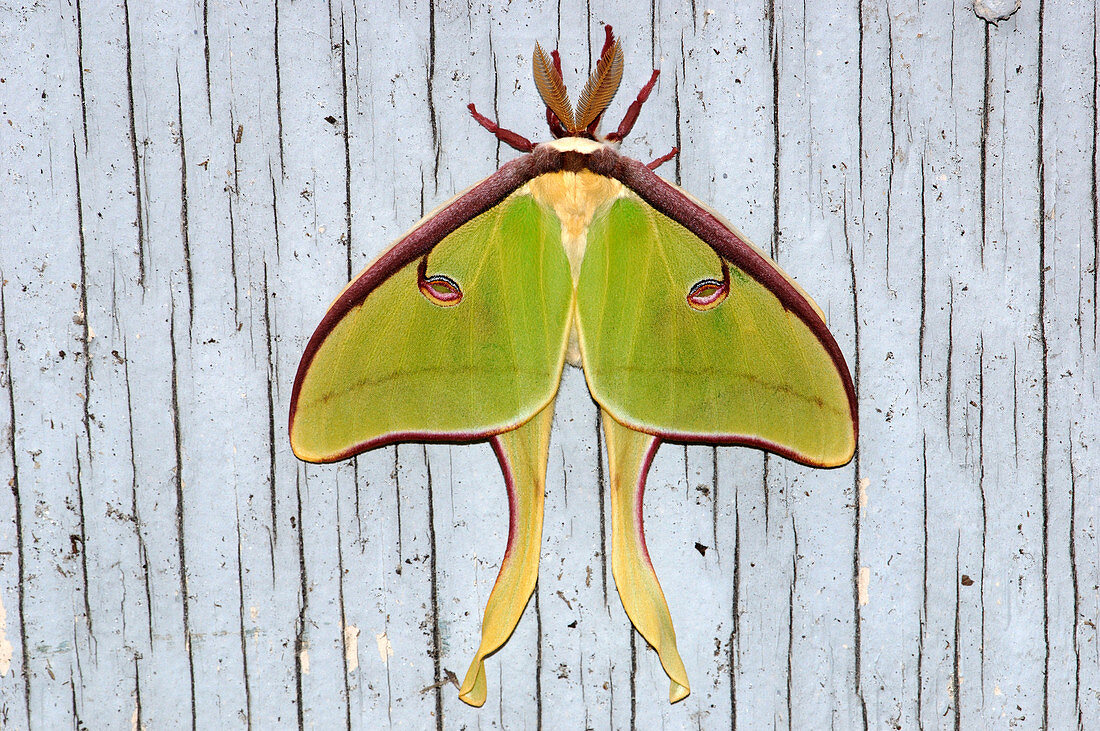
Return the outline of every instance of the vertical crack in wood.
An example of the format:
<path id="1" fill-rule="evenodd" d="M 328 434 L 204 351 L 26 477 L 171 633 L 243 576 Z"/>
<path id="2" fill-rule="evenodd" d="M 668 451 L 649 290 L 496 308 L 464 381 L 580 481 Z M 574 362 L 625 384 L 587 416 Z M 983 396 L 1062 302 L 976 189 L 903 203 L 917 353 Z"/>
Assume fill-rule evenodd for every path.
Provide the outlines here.
<path id="1" fill-rule="evenodd" d="M 403 561 L 403 535 L 401 513 L 402 513 L 401 502 L 400 462 L 399 459 L 399 445 L 394 445 L 393 449 L 394 459 L 393 476 L 395 488 L 396 515 L 397 535 L 397 549 L 398 553 L 395 573 L 401 576 Z"/>
<path id="2" fill-rule="evenodd" d="M 540 592 L 540 586 L 537 578 L 534 593 L 534 606 L 536 622 L 537 641 L 536 646 L 535 687 L 536 715 L 536 731 L 542 731 L 543 708 L 542 687 L 543 637 L 542 621 L 539 596 Z"/>
<path id="3" fill-rule="evenodd" d="M 1043 83 L 1044 61 L 1044 0 L 1038 0 L 1038 45 L 1036 98 L 1037 102 L 1037 173 L 1039 217 L 1038 226 L 1038 329 L 1041 353 L 1041 434 L 1040 477 L 1042 512 L 1042 535 L 1041 568 L 1043 587 L 1043 611 L 1042 615 L 1044 646 L 1043 699 L 1042 703 L 1044 728 L 1050 728 L 1049 688 L 1051 649 L 1050 635 L 1049 548 L 1049 486 L 1048 467 L 1049 445 L 1049 354 L 1046 324 L 1047 282 L 1046 215 L 1044 119 L 1044 90 Z"/>
<path id="4" fill-rule="evenodd" d="M 83 682 L 75 677 L 70 666 L 70 680 L 69 678 L 70 692 L 71 712 L 73 719 L 74 729 L 79 730 L 85 728 L 84 724 L 79 711 L 77 699 L 77 685 Z M 76 645 L 75 628 L 74 629 L 74 653 L 78 670 L 79 670 L 79 651 L 75 649 Z"/>
<path id="5" fill-rule="evenodd" d="M 978 451 L 979 473 L 978 485 L 981 504 L 982 537 L 981 560 L 979 575 L 980 629 L 981 648 L 986 647 L 985 585 L 984 581 L 986 565 L 988 538 L 988 526 L 987 499 L 985 486 L 984 437 L 985 414 L 984 409 L 984 331 L 979 338 L 979 383 L 978 406 L 979 411 L 978 434 Z M 983 649 L 979 654 L 980 669 L 979 673 L 981 704 L 985 708 L 985 654 Z"/>
<path id="6" fill-rule="evenodd" d="M 268 171 L 271 184 L 271 194 L 273 235 L 276 261 L 279 262 L 281 258 L 280 242 L 279 233 L 280 225 L 278 207 L 278 198 L 275 178 L 272 171 L 270 157 L 268 160 Z"/>
<path id="7" fill-rule="evenodd" d="M 764 452 L 762 456 L 762 476 L 761 480 L 762 498 L 764 513 L 765 541 L 770 531 L 770 504 L 768 487 L 770 472 L 770 453 Z"/>
<path id="8" fill-rule="evenodd" d="M 434 190 L 438 194 L 438 180 L 441 155 L 441 143 L 438 126 L 437 114 L 434 99 L 434 83 L 436 55 L 435 0 L 428 0 L 429 19 L 428 17 L 429 32 L 428 65 L 426 76 L 427 100 L 434 156 L 433 171 L 433 178 Z"/>
<path id="9" fill-rule="evenodd" d="M 859 588 L 861 530 L 861 505 L 859 497 L 859 481 L 861 473 L 861 453 L 857 443 L 853 459 L 853 536 L 852 569 L 853 633 L 854 691 L 859 703 L 861 713 L 862 729 L 868 729 L 868 713 L 862 687 L 862 636 Z M 848 254 L 852 291 L 852 308 L 854 339 L 853 366 L 853 381 L 857 395 L 861 392 L 859 307 L 858 284 L 854 259 L 854 251 L 849 237 L 847 203 L 847 184 L 845 184 L 844 209 L 844 237 Z"/>
<path id="10" fill-rule="evenodd" d="M 336 540 L 338 567 L 337 585 L 340 625 L 340 644 L 342 663 L 342 671 L 345 718 L 345 726 L 348 731 L 352 728 L 350 685 L 348 662 L 347 623 L 344 589 L 344 578 L 345 574 L 342 549 L 342 524 L 340 512 L 340 483 L 338 479 L 335 486 Z"/>
<path id="11" fill-rule="evenodd" d="M 188 293 L 188 336 L 190 341 L 192 337 L 195 307 L 193 274 L 189 234 L 189 210 L 187 178 L 186 138 L 184 128 L 182 109 L 182 93 L 178 63 L 178 59 L 175 70 L 177 87 L 179 146 L 180 156 L 180 225 L 185 273 Z"/>
<path id="12" fill-rule="evenodd" d="M 657 0 L 650 0 L 650 22 L 651 68 L 657 68 L 657 56 L 656 49 L 657 43 L 658 21 Z"/>
<path id="13" fill-rule="evenodd" d="M 950 451 L 951 447 L 952 395 L 953 393 L 952 368 L 954 344 L 953 316 L 954 304 L 954 281 L 949 276 L 948 329 L 948 337 L 946 357 L 944 403 L 944 425 L 948 450 Z"/>
<path id="14" fill-rule="evenodd" d="M 239 330 L 241 326 L 239 286 L 236 257 L 236 248 L 234 198 L 239 196 L 239 166 L 237 148 L 240 138 L 241 131 L 237 127 L 233 110 L 231 105 L 229 112 L 230 128 L 230 140 L 232 152 L 233 166 L 232 172 L 233 184 L 227 188 L 229 235 L 230 257 L 230 271 L 233 284 L 233 303 L 234 323 Z"/>
<path id="15" fill-rule="evenodd" d="M 308 606 L 308 588 L 304 541 L 304 528 L 302 522 L 302 502 L 301 487 L 303 472 L 307 469 L 304 465 L 296 472 L 297 532 L 297 541 L 299 568 L 299 611 L 297 620 L 294 646 L 295 668 L 296 717 L 299 731 L 304 731 L 305 727 L 303 661 L 303 655 L 307 647 L 306 634 Z"/>
<path id="16" fill-rule="evenodd" d="M 797 523 L 792 515 L 793 549 L 791 563 L 791 579 L 788 591 L 788 626 L 786 694 L 787 721 L 788 729 L 793 729 L 793 697 L 794 637 L 794 603 L 795 593 L 798 577 L 798 544 Z"/>
<path id="17" fill-rule="evenodd" d="M 77 500 L 78 522 L 82 580 L 82 592 L 86 626 L 89 636 L 94 636 L 92 615 L 90 607 L 89 588 L 89 578 L 87 562 L 87 536 L 84 503 L 83 474 L 79 437 L 74 440 L 75 454 L 75 479 L 77 491 Z M 74 641 L 74 647 L 78 645 Z"/>
<path id="18" fill-rule="evenodd" d="M 197 710 L 195 692 L 195 670 L 191 639 L 189 594 L 186 558 L 185 529 L 185 516 L 182 473 L 183 465 L 181 424 L 178 389 L 178 361 L 175 328 L 175 301 L 173 296 L 171 300 L 170 317 L 171 375 L 171 404 L 175 465 L 174 478 L 176 505 L 176 523 L 179 566 L 179 580 L 182 603 L 182 613 L 184 640 L 188 663 L 191 722 L 192 729 L 197 728 Z"/>
<path id="19" fill-rule="evenodd" d="M 768 0 L 767 8 L 769 53 L 772 75 L 773 178 L 773 227 L 770 245 L 770 257 L 777 262 L 779 258 L 780 220 L 780 161 L 779 56 L 775 11 L 775 0 Z"/>
<path id="20" fill-rule="evenodd" d="M 592 23 L 591 0 L 586 0 L 585 5 L 585 25 L 586 55 L 588 62 L 585 78 L 591 77 L 592 67 L 593 50 L 592 43 Z"/>
<path id="21" fill-rule="evenodd" d="M 347 40 L 345 34 L 344 15 L 341 10 L 341 31 L 340 54 L 342 103 L 343 113 L 343 142 L 345 179 L 344 183 L 345 195 L 345 220 L 346 228 L 344 237 L 346 253 L 347 279 L 350 283 L 353 275 L 352 258 L 352 213 L 351 190 L 351 162 L 349 133 L 350 121 L 349 114 L 346 57 Z"/>
<path id="22" fill-rule="evenodd" d="M 435 530 L 434 491 L 431 467 L 426 445 L 422 445 L 422 449 L 427 479 L 427 493 L 430 581 L 430 592 L 432 627 L 432 636 L 433 679 L 435 700 L 435 726 L 438 731 L 442 731 L 444 727 L 443 710 L 441 655 L 441 636 L 439 619 L 437 557 L 436 534 Z"/>
<path id="23" fill-rule="evenodd" d="M 608 728 L 614 728 L 614 717 L 615 719 L 614 706 L 615 693 L 614 690 L 614 677 L 613 673 L 614 663 L 609 657 L 607 675 L 608 679 L 607 683 L 609 694 L 608 723 Z"/>
<path id="24" fill-rule="evenodd" d="M 585 710 L 584 729 L 591 728 L 589 706 L 586 698 L 585 669 L 584 665 L 585 651 L 581 646 L 578 660 L 581 696 L 581 705 Z"/>
<path id="25" fill-rule="evenodd" d="M 1012 381 L 1013 393 L 1013 431 L 1014 453 L 1014 464 L 1018 469 L 1019 463 L 1019 416 L 1018 393 L 1017 360 L 1017 349 L 1015 344 L 1013 344 L 1013 377 Z"/>
<path id="26" fill-rule="evenodd" d="M 630 714 L 629 725 L 630 731 L 636 731 L 637 699 L 636 687 L 637 683 L 637 662 L 636 639 L 637 633 L 632 624 L 629 628 L 630 638 L 630 669 L 629 680 Z M 583 676 L 581 679 L 583 690 Z"/>
<path id="27" fill-rule="evenodd" d="M 134 723 L 134 727 L 140 730 L 145 728 L 143 721 L 143 707 L 141 693 L 141 685 L 139 656 L 136 652 L 133 657 L 134 667 L 134 683 L 135 709 L 133 719 Z"/>
<path id="28" fill-rule="evenodd" d="M 81 338 L 83 362 L 83 389 L 82 420 L 86 445 L 86 455 L 90 467 L 93 462 L 92 442 L 90 425 L 91 421 L 90 403 L 92 378 L 90 346 L 91 342 L 91 333 L 89 320 L 86 245 L 84 229 L 82 190 L 79 160 L 75 136 L 73 142 L 73 151 L 77 228 L 77 237 L 80 272 L 79 292 L 81 320 Z"/>
<path id="29" fill-rule="evenodd" d="M 731 630 L 729 640 L 729 649 L 728 670 L 730 686 L 730 703 L 731 731 L 737 731 L 737 661 L 739 657 L 739 638 L 741 559 L 740 516 L 738 507 L 739 499 L 736 488 L 734 494 L 734 563 L 732 583 L 731 620 Z"/>
<path id="30" fill-rule="evenodd" d="M 956 555 L 954 620 L 952 680 L 954 710 L 953 725 L 954 731 L 960 731 L 962 727 L 961 718 L 962 714 L 961 707 L 960 638 L 960 591 L 961 579 L 959 559 L 960 555 L 961 535 L 961 529 L 957 537 Z"/>
<path id="31" fill-rule="evenodd" d="M 280 55 L 279 9 L 279 0 L 274 0 L 273 4 L 274 8 L 273 47 L 274 61 L 276 116 L 278 135 L 278 147 L 281 178 L 285 176 L 284 137 L 282 110 L 282 93 Z M 278 246 L 276 237 L 276 250 L 278 253 Z"/>
<path id="32" fill-rule="evenodd" d="M 265 340 L 267 361 L 266 386 L 268 426 L 268 472 L 267 479 L 269 490 L 270 512 L 270 520 L 273 542 L 277 544 L 278 529 L 277 510 L 277 501 L 275 427 L 274 411 L 275 405 L 274 391 L 276 386 L 274 348 L 271 321 L 270 305 L 271 293 L 269 287 L 267 260 L 264 260 L 264 310 Z"/>
<path id="33" fill-rule="evenodd" d="M 238 605 L 238 628 L 240 639 L 240 648 L 242 664 L 242 675 L 245 698 L 245 715 L 246 727 L 251 731 L 252 727 L 252 704 L 251 685 L 248 660 L 247 629 L 246 631 L 241 530 L 241 524 L 238 498 L 234 489 L 234 503 L 236 519 L 236 546 Z"/>
<path id="34" fill-rule="evenodd" d="M 921 461 L 922 475 L 921 481 L 922 495 L 922 568 L 921 611 L 918 630 L 917 681 L 916 695 L 917 717 L 918 728 L 924 729 L 923 718 L 923 698 L 924 680 L 923 665 L 925 641 L 928 617 L 928 574 L 929 570 L 928 555 L 929 541 L 928 518 L 928 479 L 927 434 L 922 432 L 922 457 Z"/>
<path id="35" fill-rule="evenodd" d="M 559 50 L 561 41 L 561 30 L 562 26 L 561 22 L 562 18 L 561 7 L 562 0 L 557 0 L 556 11 L 556 31 L 554 48 Z"/>
<path id="36" fill-rule="evenodd" d="M 682 184 L 681 156 L 679 152 L 682 148 L 682 115 L 680 103 L 679 87 L 679 83 L 685 61 L 683 33 L 681 33 L 680 43 L 681 61 L 681 73 L 674 74 L 674 104 L 675 126 L 675 147 L 678 152 L 674 157 L 674 176 L 675 182 L 678 186 Z"/>
<path id="37" fill-rule="evenodd" d="M 132 67 L 132 54 L 129 6 L 128 0 L 123 2 L 125 26 L 126 68 L 129 131 L 134 179 L 135 213 L 135 223 L 137 231 L 138 282 L 144 294 L 146 284 L 144 217 L 142 207 L 142 197 L 141 174 L 136 127 Z"/>
<path id="38" fill-rule="evenodd" d="M 23 702 L 26 712 L 26 728 L 31 729 L 31 690 L 30 653 L 27 649 L 26 634 L 26 558 L 23 547 L 23 503 L 20 495 L 19 474 L 19 460 L 15 455 L 15 387 L 14 369 L 11 364 L 11 352 L 8 346 L 8 304 L 4 294 L 5 289 L 4 278 L 0 274 L 0 343 L 3 347 L 3 364 L 8 373 L 8 407 L 11 418 L 8 431 L 8 450 L 11 455 L 11 477 L 8 481 L 11 493 L 15 527 L 15 572 L 19 578 L 17 586 L 17 600 L 19 607 L 19 635 L 20 673 L 23 678 Z"/>
<path id="39" fill-rule="evenodd" d="M 605 503 L 606 495 L 605 476 L 603 464 L 602 420 L 601 411 L 597 408 L 596 417 L 597 475 L 600 533 L 600 547 L 601 579 L 603 602 L 610 615 L 610 609 L 608 601 L 607 562 L 606 509 Z"/>
<path id="40" fill-rule="evenodd" d="M 133 416 L 132 390 L 130 378 L 127 342 L 124 337 L 122 355 L 123 359 L 128 429 L 128 443 L 131 474 L 131 513 L 133 517 L 134 530 L 140 561 L 146 601 L 145 605 L 147 622 L 148 640 L 151 652 L 153 640 L 153 616 L 152 593 L 147 550 L 142 532 L 143 525 L 138 502 L 138 474 L 136 462 L 135 434 Z"/>
<path id="41" fill-rule="evenodd" d="M 353 474 L 353 485 L 356 523 L 357 529 L 357 540 L 359 544 L 361 553 L 365 552 L 365 543 L 363 539 L 362 528 L 362 521 L 360 487 L 360 473 L 359 456 L 357 455 L 351 459 Z"/>
<path id="42" fill-rule="evenodd" d="M 80 0 L 75 0 L 75 15 L 77 30 L 77 55 L 79 88 L 80 96 L 82 129 L 85 152 L 87 153 L 89 147 L 87 117 L 83 53 L 83 41 L 82 18 Z"/>
<path id="43" fill-rule="evenodd" d="M 1097 9 L 1094 4 L 1092 35 L 1092 74 L 1091 157 L 1091 197 L 1092 209 L 1091 214 L 1093 251 L 1092 272 L 1093 336 L 1093 349 L 1097 350 L 1098 322 L 1098 282 L 1100 282 L 1100 187 L 1098 187 L 1098 152 L 1097 139 L 1100 134 L 1100 125 L 1098 97 L 1098 89 L 1100 89 L 1100 69 L 1098 69 L 1097 39 Z"/>
<path id="44" fill-rule="evenodd" d="M 981 234 L 980 243 L 980 263 L 983 268 L 988 235 L 987 228 L 987 166 L 988 132 L 990 109 L 991 75 L 990 40 L 992 23 L 986 22 L 984 26 L 984 39 L 983 43 L 984 69 L 983 94 L 980 127 L 979 165 L 980 187 L 979 194 L 980 198 L 979 205 Z"/>
<path id="45" fill-rule="evenodd" d="M 688 445 L 684 444 L 682 448 L 683 450 L 684 465 L 685 495 L 685 503 L 689 505 L 692 501 L 692 494 L 690 477 L 689 472 L 689 452 Z"/>
<path id="46" fill-rule="evenodd" d="M 864 201 L 863 195 L 864 185 L 863 161 L 864 157 L 864 130 L 863 111 L 864 89 L 864 33 L 863 0 L 857 0 L 857 11 L 858 33 L 857 47 L 858 65 L 858 91 L 857 114 L 858 140 L 858 156 L 857 163 L 860 201 Z M 866 220 L 866 208 L 864 202 L 861 222 Z"/>
<path id="47" fill-rule="evenodd" d="M 208 0 L 203 0 L 203 30 L 206 95 L 208 111 L 208 118 L 212 119 L 211 87 L 210 72 L 210 51 L 208 13 Z"/>
<path id="48" fill-rule="evenodd" d="M 718 455 L 718 446 L 711 446 L 712 458 L 711 510 L 712 514 L 712 541 L 719 564 L 721 553 L 719 546 L 718 535 L 719 488 Z"/>
<path id="49" fill-rule="evenodd" d="M 419 197 L 419 216 L 423 218 L 426 210 L 425 203 L 425 191 L 426 187 L 423 169 L 423 165 L 420 168 L 420 179 L 421 183 Z"/>
<path id="50" fill-rule="evenodd" d="M 920 163 L 921 172 L 920 215 L 920 230 L 919 235 L 921 251 L 920 276 L 920 321 L 918 335 L 918 352 L 917 356 L 918 372 L 918 387 L 923 386 L 924 345 L 927 320 L 927 244 L 926 171 L 925 161 L 923 151 Z"/>
<path id="51" fill-rule="evenodd" d="M 387 717 L 389 728 L 393 729 L 393 720 L 392 716 L 393 704 L 393 698 L 390 656 L 387 654 L 383 659 L 386 669 L 386 687 Z M 390 621 L 390 614 L 386 613 L 383 620 L 384 626 L 384 632 L 387 638 L 389 637 Z"/>
<path id="52" fill-rule="evenodd" d="M 1081 670 L 1080 615 L 1081 617 L 1079 582 L 1077 567 L 1076 538 L 1076 470 L 1073 449 L 1072 424 L 1067 424 L 1068 442 L 1068 459 L 1070 487 L 1069 496 L 1069 554 L 1071 586 L 1073 593 L 1073 615 L 1072 629 L 1075 660 L 1074 677 L 1074 707 L 1077 718 L 1077 729 L 1085 728 L 1083 718 L 1083 709 L 1081 703 Z"/>
<path id="53" fill-rule="evenodd" d="M 886 7 L 887 29 L 887 65 L 890 96 L 889 119 L 890 153 L 887 177 L 887 184 L 885 212 L 885 288 L 890 292 L 890 262 L 892 219 L 892 199 L 894 187 L 895 164 L 897 151 L 895 126 L 896 104 L 896 90 L 895 86 L 892 18 L 888 2 Z"/>
<path id="54" fill-rule="evenodd" d="M 488 51 L 492 62 L 493 72 L 493 95 L 492 99 L 493 119 L 500 121 L 499 100 L 499 79 L 498 60 L 493 45 L 492 23 L 488 30 Z M 499 137 L 494 136 L 495 140 L 495 168 L 499 170 L 500 164 L 500 156 L 502 143 Z"/>

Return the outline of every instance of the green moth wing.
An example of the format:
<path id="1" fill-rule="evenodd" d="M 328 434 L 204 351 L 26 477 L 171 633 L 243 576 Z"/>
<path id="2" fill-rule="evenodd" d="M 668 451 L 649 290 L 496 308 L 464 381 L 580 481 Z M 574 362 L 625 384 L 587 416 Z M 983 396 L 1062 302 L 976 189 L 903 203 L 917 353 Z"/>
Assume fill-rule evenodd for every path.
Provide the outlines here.
<path id="1" fill-rule="evenodd" d="M 577 328 L 582 361 L 590 392 L 602 409 L 611 488 L 613 574 L 626 614 L 657 653 L 670 682 L 669 701 L 675 703 L 690 694 L 686 671 L 678 651 L 671 615 L 646 548 L 641 508 L 649 466 L 663 439 L 689 443 L 738 444 L 765 449 L 816 467 L 845 465 L 854 455 L 858 422 L 854 387 L 844 359 L 817 306 L 784 272 L 731 226 L 641 163 L 602 149 L 588 156 L 587 168 L 622 182 L 623 189 L 596 208 L 587 229 L 585 250 L 577 282 Z"/>
<path id="2" fill-rule="evenodd" d="M 816 467 L 847 464 L 854 451 L 857 425 L 854 389 L 844 360 L 816 305 L 775 265 L 732 228 L 687 196 L 636 162 L 643 190 L 667 211 L 663 212 L 629 188 L 632 175 L 620 174 L 628 189 L 596 211 L 588 230 L 586 250 L 577 288 L 578 327 L 587 382 L 595 400 L 621 424 L 665 439 L 691 443 L 738 444 L 759 447 Z M 635 162 L 619 158 L 625 168 Z"/>
<path id="3" fill-rule="evenodd" d="M 306 347 L 292 392 L 289 430 L 292 449 L 304 461 L 327 462 L 345 458 L 370 448 L 401 441 L 490 441 L 500 464 L 509 498 L 510 529 L 498 579 L 486 606 L 480 643 L 459 696 L 470 705 L 481 706 L 486 698 L 485 657 L 496 651 L 512 633 L 535 586 L 539 561 L 546 465 L 554 400 L 564 364 L 573 304 L 573 284 L 557 217 L 521 187 L 540 170 L 538 155 L 513 162 L 429 216 L 370 265 L 335 300 Z"/>
<path id="4" fill-rule="evenodd" d="M 516 193 L 456 228 L 425 251 L 399 258 L 391 248 L 339 296 L 314 335 L 301 362 L 292 397 L 290 439 L 296 455 L 308 461 L 325 462 L 344 458 L 369 448 L 397 441 L 478 440 L 517 427 L 544 408 L 555 396 L 563 364 L 572 298 L 571 280 L 556 217 L 529 196 Z"/>

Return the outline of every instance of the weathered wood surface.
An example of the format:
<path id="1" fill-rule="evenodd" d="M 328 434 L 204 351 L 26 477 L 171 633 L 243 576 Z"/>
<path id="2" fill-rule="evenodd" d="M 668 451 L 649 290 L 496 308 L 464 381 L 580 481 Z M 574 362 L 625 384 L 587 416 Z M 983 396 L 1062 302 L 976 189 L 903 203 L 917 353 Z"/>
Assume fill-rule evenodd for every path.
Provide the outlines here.
<path id="1" fill-rule="evenodd" d="M 0 723 L 6 728 L 242 727 L 719 728 L 1100 727 L 1100 583 L 1097 313 L 1097 14 L 1090 3 L 1030 0 L 997 26 L 978 18 L 967 0 L 738 3 L 736 9 L 694 3 L 512 2 L 489 8 L 454 2 L 97 2 L 0 3 L 0 395 Z M 646 160 L 680 144 L 684 154 L 662 169 L 768 247 L 823 307 L 857 377 L 862 425 L 858 459 L 843 470 L 814 471 L 746 449 L 663 446 L 652 471 L 646 508 L 650 549 L 670 604 L 694 692 L 674 707 L 656 657 L 630 629 L 608 572 L 597 416 L 579 371 L 567 368 L 555 418 L 540 585 L 513 639 L 488 665 L 491 699 L 481 711 L 465 707 L 446 678 L 465 672 L 507 534 L 506 498 L 487 446 L 407 446 L 377 450 L 343 466 L 307 467 L 293 459 L 284 431 L 290 383 L 305 340 L 338 288 L 421 214 L 515 155 L 468 119 L 467 101 L 530 137 L 546 138 L 528 64 L 535 39 L 562 49 L 574 88 L 599 49 L 601 21 L 614 24 L 628 49 L 624 99 L 658 66 L 664 73 L 625 150 Z"/>

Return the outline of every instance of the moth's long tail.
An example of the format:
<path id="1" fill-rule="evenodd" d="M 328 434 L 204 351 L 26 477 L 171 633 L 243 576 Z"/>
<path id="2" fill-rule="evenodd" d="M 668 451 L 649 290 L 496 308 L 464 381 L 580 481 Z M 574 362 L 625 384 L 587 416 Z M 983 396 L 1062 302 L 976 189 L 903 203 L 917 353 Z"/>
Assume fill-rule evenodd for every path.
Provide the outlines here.
<path id="1" fill-rule="evenodd" d="M 529 421 L 518 428 L 495 437 L 492 442 L 504 475 L 509 498 L 510 526 L 506 551 L 496 582 L 488 600 L 483 619 L 481 644 L 472 661 L 460 690 L 460 700 L 479 708 L 486 701 L 486 677 L 483 660 L 500 648 L 512 634 L 536 585 L 541 545 L 545 490 L 545 481 L 553 407 L 552 403 Z"/>
<path id="2" fill-rule="evenodd" d="M 635 628 L 657 652 L 663 667 L 670 680 L 669 702 L 674 703 L 686 697 L 690 692 L 686 671 L 676 646 L 675 632 L 668 606 L 649 558 L 645 541 L 642 517 L 642 503 L 647 473 L 659 445 L 657 437 L 632 430 L 620 424 L 605 411 L 601 414 L 606 438 L 611 491 L 612 533 L 612 571 L 621 601 Z"/>

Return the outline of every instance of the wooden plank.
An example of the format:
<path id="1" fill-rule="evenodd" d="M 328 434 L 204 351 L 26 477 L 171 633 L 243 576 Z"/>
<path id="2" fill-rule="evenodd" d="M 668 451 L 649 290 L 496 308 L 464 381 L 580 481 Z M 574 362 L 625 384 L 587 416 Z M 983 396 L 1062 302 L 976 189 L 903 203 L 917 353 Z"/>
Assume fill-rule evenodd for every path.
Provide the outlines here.
<path id="1" fill-rule="evenodd" d="M 1092 727 L 1100 723 L 1100 559 L 1097 470 L 1097 18 L 1083 4 L 1036 2 L 993 24 L 976 15 L 969 0 L 886 5 L 854 0 L 838 8 L 775 0 L 733 9 L 682 3 L 513 3 L 491 8 L 413 0 L 224 4 L 204 0 L 188 5 L 134 2 L 0 8 L 9 62 L 0 73 L 3 228 L 0 233 L 0 482 L 0 722 L 5 728 L 206 726 L 598 728 L 812 726 Z M 606 460 L 596 411 L 579 370 L 566 369 L 554 417 L 540 583 L 512 640 L 488 662 L 489 700 L 480 711 L 460 702 L 450 677 L 463 678 L 505 545 L 507 502 L 495 457 L 484 444 L 383 447 L 342 465 L 304 466 L 290 454 L 285 428 L 290 386 L 305 341 L 338 288 L 424 213 L 517 155 L 467 118 L 466 103 L 534 140 L 547 137 L 528 66 L 533 42 L 562 49 L 566 82 L 576 91 L 598 53 L 605 21 L 624 39 L 627 64 L 615 118 L 655 66 L 663 75 L 624 151 L 645 160 L 682 148 L 660 172 L 715 206 L 772 254 L 815 296 L 856 373 L 862 433 L 854 465 L 819 472 L 750 450 L 663 445 L 651 469 L 644 515 L 650 552 L 669 602 L 693 694 L 673 707 L 656 657 L 629 625 L 610 575 Z"/>

